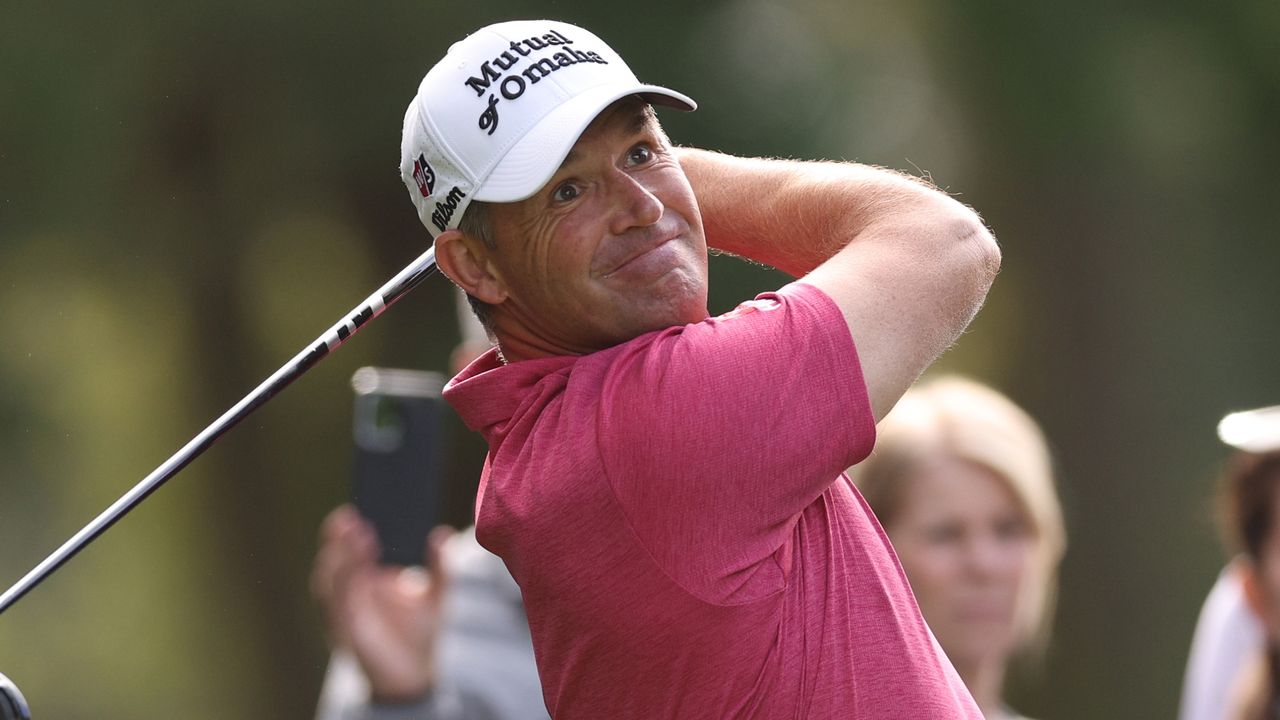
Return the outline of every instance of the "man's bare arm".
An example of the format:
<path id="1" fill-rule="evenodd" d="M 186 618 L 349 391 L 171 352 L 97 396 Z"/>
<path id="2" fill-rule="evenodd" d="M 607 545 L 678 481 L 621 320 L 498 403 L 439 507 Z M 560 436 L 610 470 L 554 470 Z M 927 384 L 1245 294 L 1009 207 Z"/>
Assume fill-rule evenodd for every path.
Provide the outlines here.
<path id="1" fill-rule="evenodd" d="M 779 268 L 825 291 L 841 308 L 855 340 L 876 419 L 883 417 L 921 373 L 963 331 L 981 305 L 999 267 L 1000 253 L 995 241 L 975 212 L 921 181 L 896 172 L 852 163 L 809 162 L 739 158 L 681 147 L 677 153 L 699 201 L 709 246 Z"/>

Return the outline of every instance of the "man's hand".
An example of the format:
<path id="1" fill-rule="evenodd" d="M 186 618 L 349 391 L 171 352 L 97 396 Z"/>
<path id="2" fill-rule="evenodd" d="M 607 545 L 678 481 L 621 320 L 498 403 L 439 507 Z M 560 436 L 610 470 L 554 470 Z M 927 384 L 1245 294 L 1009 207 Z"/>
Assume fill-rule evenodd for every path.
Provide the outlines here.
<path id="1" fill-rule="evenodd" d="M 322 523 L 319 548 L 311 577 L 312 592 L 323 607 L 331 643 L 354 653 L 369 681 L 373 702 L 393 704 L 417 701 L 432 691 L 435 684 L 435 646 L 441 620 L 441 602 L 446 581 L 440 560 L 440 548 L 452 531 L 442 526 L 433 531 L 424 550 L 424 569 L 378 565 L 379 548 L 375 530 L 351 505 L 344 505 L 331 512 Z"/>

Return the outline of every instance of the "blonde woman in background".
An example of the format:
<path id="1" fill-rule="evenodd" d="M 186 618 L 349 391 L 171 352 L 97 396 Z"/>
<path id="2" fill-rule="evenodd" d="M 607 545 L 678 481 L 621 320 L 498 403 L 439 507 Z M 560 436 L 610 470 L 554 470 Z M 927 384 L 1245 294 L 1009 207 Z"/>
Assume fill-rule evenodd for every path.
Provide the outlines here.
<path id="1" fill-rule="evenodd" d="M 892 541 L 924 617 L 988 720 L 1012 720 L 1020 717 L 1002 700 L 1003 686 L 1010 663 L 1021 651 L 1039 652 L 1046 643 L 1056 597 L 1058 567 L 1065 549 L 1064 522 L 1054 483 L 1047 444 L 1035 421 L 1007 398 L 989 387 L 956 376 L 927 380 L 908 391 L 879 426 L 875 452 L 850 472 Z"/>

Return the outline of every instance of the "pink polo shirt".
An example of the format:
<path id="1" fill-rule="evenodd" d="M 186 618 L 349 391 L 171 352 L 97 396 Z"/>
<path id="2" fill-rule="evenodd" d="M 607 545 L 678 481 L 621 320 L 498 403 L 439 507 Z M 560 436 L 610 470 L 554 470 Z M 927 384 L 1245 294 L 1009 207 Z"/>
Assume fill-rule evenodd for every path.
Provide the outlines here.
<path id="1" fill-rule="evenodd" d="M 977 707 L 926 627 L 888 539 L 843 470 L 871 452 L 875 428 L 853 341 L 839 309 L 820 289 L 798 282 L 700 323 L 658 331 L 589 355 L 546 358 L 501 365 L 490 352 L 452 380 L 444 395 L 491 445 L 476 508 L 478 540 L 503 559 L 522 589 L 547 707 L 556 719 L 852 718 L 981 720 Z"/>

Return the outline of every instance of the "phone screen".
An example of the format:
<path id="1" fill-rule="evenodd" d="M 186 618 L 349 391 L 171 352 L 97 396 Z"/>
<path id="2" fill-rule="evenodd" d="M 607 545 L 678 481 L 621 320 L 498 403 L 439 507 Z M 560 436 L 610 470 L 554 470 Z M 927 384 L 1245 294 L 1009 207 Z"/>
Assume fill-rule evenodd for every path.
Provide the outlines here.
<path id="1" fill-rule="evenodd" d="M 441 390 L 445 381 L 441 375 L 425 371 L 366 367 L 357 371 L 351 380 L 355 395 L 353 411 L 354 453 L 351 499 L 362 515 L 375 526 L 382 549 L 381 563 L 407 566 L 423 564 L 427 534 L 440 521 L 442 473 L 444 466 L 444 447 Z"/>

